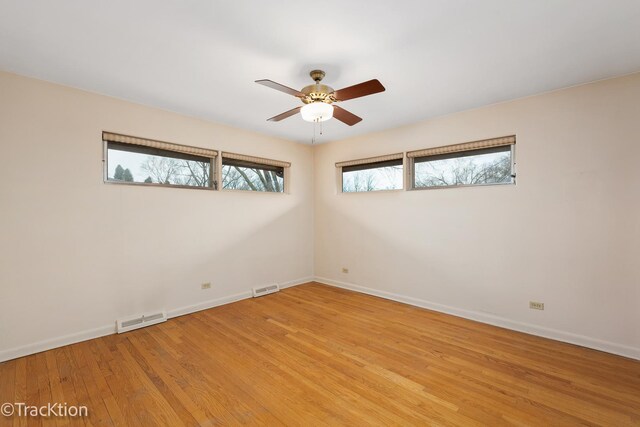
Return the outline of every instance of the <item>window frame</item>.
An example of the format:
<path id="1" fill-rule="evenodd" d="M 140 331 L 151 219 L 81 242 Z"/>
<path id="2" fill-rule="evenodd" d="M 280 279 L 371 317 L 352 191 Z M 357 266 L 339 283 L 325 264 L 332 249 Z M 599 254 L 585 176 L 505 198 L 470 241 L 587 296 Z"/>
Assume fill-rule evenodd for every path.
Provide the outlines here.
<path id="1" fill-rule="evenodd" d="M 179 188 L 214 191 L 218 191 L 218 181 L 216 171 L 216 157 L 210 157 L 187 154 L 166 149 L 151 148 L 142 145 L 123 143 L 103 139 L 103 182 L 106 184 L 127 185 L 170 188 Z M 108 152 L 110 144 L 117 145 L 123 147 L 137 147 L 141 149 L 137 152 L 135 149 L 118 151 L 129 151 L 135 153 L 143 154 L 158 153 L 151 155 L 197 161 L 201 161 L 205 160 L 209 162 L 209 177 L 210 185 L 206 186 L 195 186 L 176 184 L 153 183 L 113 180 L 108 178 L 109 169 L 108 156 Z M 173 156 L 162 156 L 162 152 L 176 154 Z"/>
<path id="2" fill-rule="evenodd" d="M 407 165 L 407 160 L 405 151 L 397 153 L 372 157 L 357 159 L 346 161 L 336 162 L 336 194 L 380 193 L 405 191 L 407 187 L 406 173 Z M 354 169 L 351 171 L 375 169 L 386 167 L 385 165 L 374 167 L 369 166 L 379 164 L 388 164 L 388 166 L 395 166 L 390 163 L 398 162 L 402 169 L 401 175 L 402 177 L 402 183 L 400 188 L 384 189 L 365 191 L 344 191 L 344 169 Z"/>
<path id="3" fill-rule="evenodd" d="M 339 185 L 338 192 L 344 194 L 373 193 L 400 191 L 404 191 L 405 187 L 405 160 L 404 156 L 402 158 L 390 160 L 373 161 L 369 163 L 357 164 L 359 165 L 343 166 L 338 168 L 339 178 Z M 401 175 L 402 173 L 402 184 L 400 188 L 382 189 L 366 191 L 344 191 L 344 177 L 345 169 L 351 169 L 346 172 L 366 170 L 372 170 L 391 166 L 401 166 L 402 168 Z M 376 164 L 381 165 L 376 167 L 367 167 Z M 399 163 L 397 165 L 391 163 Z"/>
<path id="4" fill-rule="evenodd" d="M 227 156 L 230 154 L 234 155 L 235 153 L 222 152 L 217 160 L 219 173 L 218 177 L 219 187 L 219 191 L 224 192 L 228 192 L 268 194 L 290 194 L 290 165 L 286 162 L 274 161 L 279 163 L 283 163 L 283 165 L 270 165 L 266 163 L 263 163 L 259 160 L 267 161 L 271 161 L 271 159 L 261 158 L 250 156 L 242 156 L 252 160 L 242 160 Z M 224 187 L 223 169 L 225 165 L 225 161 L 233 163 L 244 163 L 248 166 L 231 165 L 234 166 L 251 168 L 251 165 L 255 165 L 257 169 L 269 170 L 278 169 L 282 169 L 282 191 L 261 191 L 248 189 L 228 188 Z"/>
<path id="5" fill-rule="evenodd" d="M 417 157 L 407 157 L 406 179 L 409 184 L 407 190 L 411 191 L 418 190 L 432 190 L 458 188 L 479 187 L 516 185 L 516 162 L 515 143 L 510 143 L 503 146 L 509 146 L 511 165 L 511 175 L 512 180 L 509 182 L 483 183 L 477 184 L 460 184 L 437 186 L 416 186 L 415 181 L 415 164 L 417 159 L 428 157 L 434 158 L 434 160 L 446 158 L 456 158 L 470 156 L 475 155 L 466 153 L 479 152 L 477 156 L 485 153 L 492 148 L 479 148 L 464 150 L 447 154 Z"/>

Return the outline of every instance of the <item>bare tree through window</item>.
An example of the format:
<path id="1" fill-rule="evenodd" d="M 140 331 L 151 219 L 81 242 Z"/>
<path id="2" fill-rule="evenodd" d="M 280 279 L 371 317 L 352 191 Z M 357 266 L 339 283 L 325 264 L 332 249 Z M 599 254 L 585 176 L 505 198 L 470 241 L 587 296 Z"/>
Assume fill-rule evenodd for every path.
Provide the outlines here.
<path id="1" fill-rule="evenodd" d="M 147 177 L 151 180 L 147 182 L 155 183 L 205 187 L 210 186 L 210 174 L 211 166 L 209 161 L 197 161 L 155 156 L 149 155 L 140 165 L 140 169 L 148 174 Z"/>
<path id="2" fill-rule="evenodd" d="M 433 156 L 414 159 L 414 184 L 416 188 L 427 187 L 497 184 L 513 182 L 511 150 L 510 145 L 496 149 L 471 151 L 440 156 Z"/>
<path id="3" fill-rule="evenodd" d="M 213 159 L 164 150 L 140 146 L 108 143 L 107 152 L 108 180 L 117 182 L 124 181 L 151 184 L 173 185 L 199 187 L 213 187 L 212 164 Z M 230 159 L 223 157 L 221 170 L 223 189 L 230 189 L 269 192 L 284 192 L 284 168 L 280 167 Z"/>
<path id="4" fill-rule="evenodd" d="M 107 151 L 108 181 L 124 181 L 137 183 L 205 187 L 211 187 L 211 159 L 203 157 L 182 154 L 170 151 L 132 145 L 113 144 L 109 143 Z"/>
<path id="5" fill-rule="evenodd" d="M 346 166 L 342 168 L 342 192 L 364 192 L 386 190 L 402 189 L 403 185 L 403 173 L 402 158 L 396 160 L 372 163 L 362 165 Z"/>
<path id="6" fill-rule="evenodd" d="M 222 177 L 223 189 L 243 190 L 267 192 L 284 192 L 284 168 L 258 164 L 247 162 L 223 158 L 222 171 Z"/>

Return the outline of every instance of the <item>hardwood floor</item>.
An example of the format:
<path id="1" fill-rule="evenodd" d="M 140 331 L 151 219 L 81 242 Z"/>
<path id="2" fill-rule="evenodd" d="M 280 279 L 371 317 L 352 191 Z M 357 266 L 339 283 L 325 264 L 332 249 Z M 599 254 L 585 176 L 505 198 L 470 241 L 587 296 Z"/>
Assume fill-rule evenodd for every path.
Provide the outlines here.
<path id="1" fill-rule="evenodd" d="M 611 426 L 640 425 L 640 362 L 495 327 L 386 300 L 313 283 L 291 288 L 270 296 L 246 300 L 170 320 L 165 323 L 121 335 L 113 335 L 68 346 L 0 364 L 0 402 L 25 402 L 32 406 L 58 402 L 88 406 L 88 418 L 0 418 L 0 425 L 305 425 L 604 425 Z"/>

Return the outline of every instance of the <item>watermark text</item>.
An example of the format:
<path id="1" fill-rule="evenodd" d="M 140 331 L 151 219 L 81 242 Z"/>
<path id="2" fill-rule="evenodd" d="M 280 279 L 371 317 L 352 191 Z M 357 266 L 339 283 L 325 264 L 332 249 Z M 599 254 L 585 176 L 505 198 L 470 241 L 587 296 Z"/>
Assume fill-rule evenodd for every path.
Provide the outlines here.
<path id="1" fill-rule="evenodd" d="M 21 417 L 84 417 L 88 416 L 88 410 L 87 406 L 73 405 L 68 405 L 66 402 L 62 403 L 49 403 L 45 405 L 30 405 L 23 402 L 19 402 L 11 403 L 7 402 L 2 404 L 0 407 L 0 414 L 6 417 L 16 416 Z"/>

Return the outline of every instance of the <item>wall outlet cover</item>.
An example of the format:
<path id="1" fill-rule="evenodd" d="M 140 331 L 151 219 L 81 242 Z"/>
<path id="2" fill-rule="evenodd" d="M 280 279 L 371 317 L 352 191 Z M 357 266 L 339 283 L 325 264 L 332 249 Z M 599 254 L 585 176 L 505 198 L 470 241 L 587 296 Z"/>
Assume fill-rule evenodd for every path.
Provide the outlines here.
<path id="1" fill-rule="evenodd" d="M 530 309 L 543 310 L 544 310 L 544 303 L 540 302 L 530 301 Z"/>

